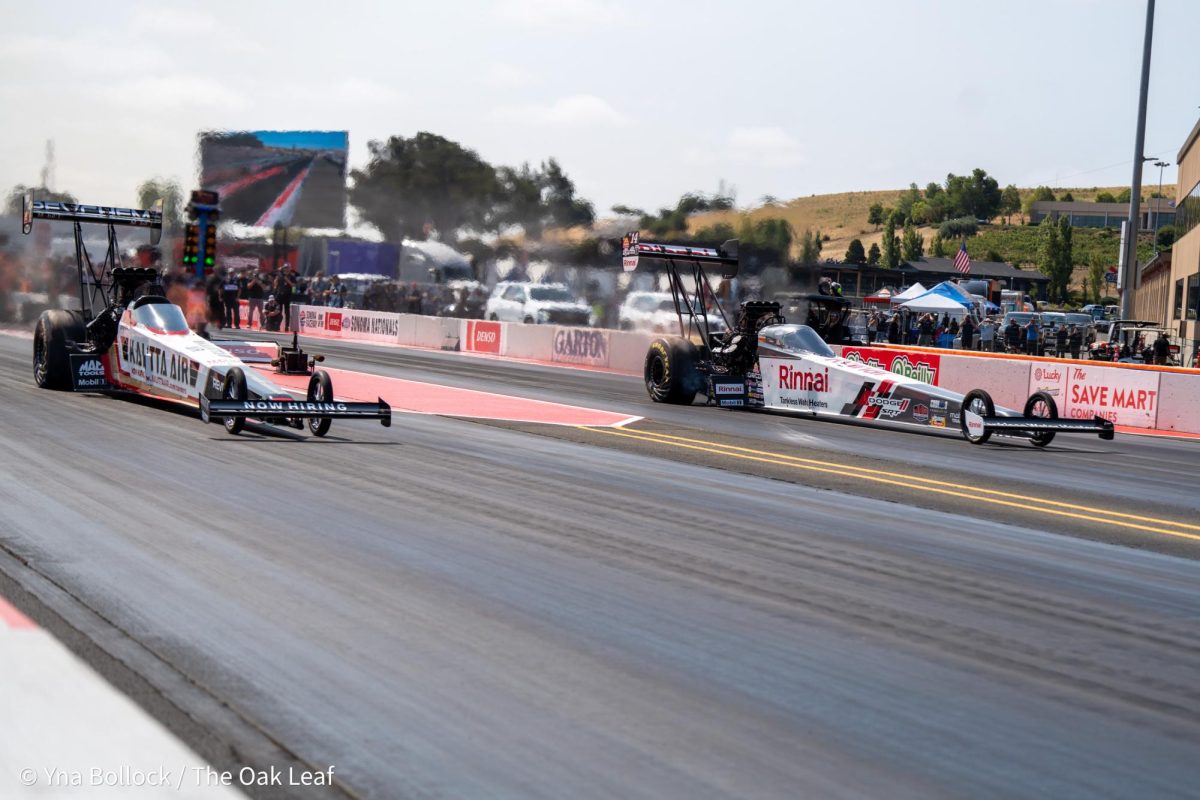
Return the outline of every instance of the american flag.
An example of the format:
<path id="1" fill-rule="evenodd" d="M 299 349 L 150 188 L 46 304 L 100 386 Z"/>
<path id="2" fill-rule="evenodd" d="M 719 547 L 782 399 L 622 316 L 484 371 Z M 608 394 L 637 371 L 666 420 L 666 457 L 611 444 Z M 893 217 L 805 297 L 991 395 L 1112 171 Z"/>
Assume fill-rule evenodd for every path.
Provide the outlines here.
<path id="1" fill-rule="evenodd" d="M 961 245 L 959 250 L 954 259 L 954 265 L 958 272 L 965 274 L 970 272 L 971 260 L 966 247 L 965 239 Z"/>

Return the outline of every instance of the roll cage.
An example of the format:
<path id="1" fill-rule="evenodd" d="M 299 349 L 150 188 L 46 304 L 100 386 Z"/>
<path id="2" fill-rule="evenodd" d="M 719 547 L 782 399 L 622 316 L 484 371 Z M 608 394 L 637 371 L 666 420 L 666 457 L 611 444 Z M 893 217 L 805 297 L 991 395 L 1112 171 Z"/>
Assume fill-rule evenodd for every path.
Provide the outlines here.
<path id="1" fill-rule="evenodd" d="M 744 374 L 753 368 L 756 352 L 758 331 L 765 326 L 784 322 L 779 303 L 767 301 L 751 301 L 741 304 L 737 319 L 732 324 L 719 298 L 708 283 L 705 265 L 720 265 L 722 278 L 735 279 L 739 270 L 737 239 L 728 240 L 718 247 L 686 244 L 667 244 L 642 241 L 639 232 L 629 232 L 622 239 L 623 269 L 632 272 L 643 259 L 660 262 L 664 265 L 679 326 L 679 335 L 689 341 L 695 333 L 701 339 L 699 359 L 695 365 L 701 373 Z M 725 323 L 725 332 L 713 332 L 707 311 L 711 306 Z M 689 290 L 683 273 L 685 269 L 690 271 L 689 276 L 694 289 Z"/>
<path id="2" fill-rule="evenodd" d="M 124 308 L 140 294 L 162 294 L 158 286 L 158 271 L 152 268 L 124 267 L 120 258 L 116 226 L 149 228 L 151 245 L 159 243 L 162 229 L 162 200 L 158 201 L 152 209 L 147 210 L 41 200 L 36 200 L 31 190 L 22 197 L 22 232 L 28 236 L 36 219 L 72 222 L 82 319 L 88 341 L 75 343 L 80 351 L 98 353 L 108 349 L 116 338 L 117 324 Z M 93 262 L 84 243 L 82 227 L 86 223 L 107 225 L 107 245 L 104 258 L 98 266 Z"/>

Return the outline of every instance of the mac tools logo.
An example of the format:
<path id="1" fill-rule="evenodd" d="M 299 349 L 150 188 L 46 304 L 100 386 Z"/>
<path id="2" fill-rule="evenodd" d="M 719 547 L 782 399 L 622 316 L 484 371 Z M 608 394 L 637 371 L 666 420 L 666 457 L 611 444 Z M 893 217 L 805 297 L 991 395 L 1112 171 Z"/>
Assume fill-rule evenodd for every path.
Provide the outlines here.
<path id="1" fill-rule="evenodd" d="M 74 391 L 100 391 L 110 389 L 111 385 L 107 379 L 103 364 L 98 358 L 85 354 L 71 354 L 71 377 Z"/>
<path id="2" fill-rule="evenodd" d="M 104 377 L 104 369 L 101 363 L 95 359 L 89 359 L 79 366 L 77 374 L 81 377 Z"/>

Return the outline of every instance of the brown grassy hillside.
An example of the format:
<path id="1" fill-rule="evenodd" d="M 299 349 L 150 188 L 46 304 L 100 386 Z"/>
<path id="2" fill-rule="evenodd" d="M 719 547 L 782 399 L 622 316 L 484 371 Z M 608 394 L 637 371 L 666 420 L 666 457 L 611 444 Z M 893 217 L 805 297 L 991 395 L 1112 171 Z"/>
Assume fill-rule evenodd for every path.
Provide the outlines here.
<path id="1" fill-rule="evenodd" d="M 743 213 L 748 213 L 752 220 L 763 218 L 783 218 L 791 224 L 798 237 L 805 229 L 818 230 L 831 239 L 823 245 L 822 257 L 841 259 L 851 239 L 859 238 L 867 250 L 872 243 L 881 243 L 883 233 L 867 222 L 869 207 L 876 202 L 887 207 L 894 205 L 904 190 L 897 189 L 818 195 L 812 195 L 753 209 L 748 212 L 730 211 L 695 214 L 689 220 L 689 229 L 693 231 L 720 222 L 728 222 L 737 228 Z M 1059 197 L 1070 191 L 1076 201 L 1091 201 L 1100 193 L 1106 191 L 1116 195 L 1123 187 L 1056 188 L 1055 192 Z M 918 229 L 925 237 L 927 248 L 936 229 L 932 226 Z M 1169 197 L 1174 197 L 1175 186 L 1163 185 L 1163 193 Z M 1156 185 L 1143 187 L 1145 196 L 1158 189 Z M 1034 189 L 1019 189 L 1023 201 Z"/>

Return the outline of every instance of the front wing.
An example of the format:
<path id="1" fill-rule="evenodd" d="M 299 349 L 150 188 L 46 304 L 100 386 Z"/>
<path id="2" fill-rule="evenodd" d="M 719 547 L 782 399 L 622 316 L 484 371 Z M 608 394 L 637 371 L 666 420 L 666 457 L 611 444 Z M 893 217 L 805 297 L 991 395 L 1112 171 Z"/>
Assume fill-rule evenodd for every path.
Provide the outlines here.
<path id="1" fill-rule="evenodd" d="M 377 403 L 347 402 L 340 401 L 322 402 L 299 400 L 295 401 L 259 399 L 237 400 L 215 400 L 201 393 L 200 402 L 201 415 L 205 422 L 231 417 L 267 419 L 277 418 L 290 419 L 378 419 L 384 427 L 391 427 L 391 408 L 381 397 Z"/>

